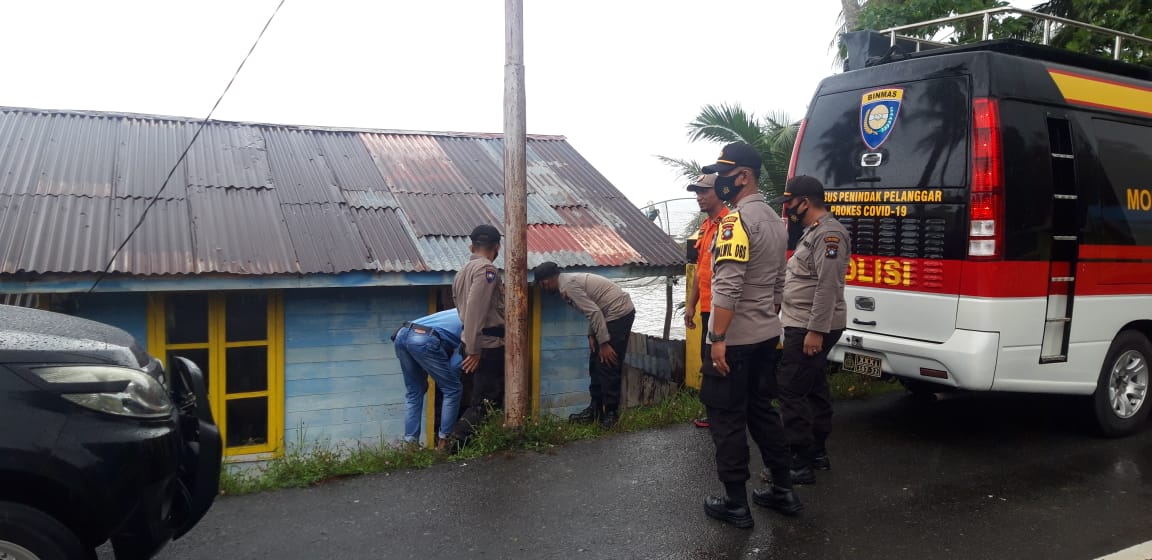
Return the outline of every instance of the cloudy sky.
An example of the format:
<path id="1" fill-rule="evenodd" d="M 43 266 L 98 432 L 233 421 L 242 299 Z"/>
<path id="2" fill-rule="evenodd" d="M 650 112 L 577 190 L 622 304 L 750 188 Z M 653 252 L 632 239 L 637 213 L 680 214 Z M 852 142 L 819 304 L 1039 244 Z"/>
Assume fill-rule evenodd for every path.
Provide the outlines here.
<path id="1" fill-rule="evenodd" d="M 791 3 L 764 0 L 525 0 L 525 58 L 529 133 L 563 135 L 637 205 L 684 195 L 679 179 L 652 156 L 656 154 L 710 160 L 720 151 L 716 145 L 687 143 L 684 125 L 707 103 L 737 102 L 756 112 L 783 110 L 800 117 L 818 81 L 834 71 L 829 47 L 839 10 L 839 0 L 813 0 Z M 438 131 L 500 132 L 503 118 L 504 8 L 503 0 L 288 0 L 214 117 L 221 119 L 293 124 Z M 279 0 L 82 0 L 0 1 L 0 52 L 5 53 L 0 105 L 60 109 L 105 110 L 203 118 Z"/>

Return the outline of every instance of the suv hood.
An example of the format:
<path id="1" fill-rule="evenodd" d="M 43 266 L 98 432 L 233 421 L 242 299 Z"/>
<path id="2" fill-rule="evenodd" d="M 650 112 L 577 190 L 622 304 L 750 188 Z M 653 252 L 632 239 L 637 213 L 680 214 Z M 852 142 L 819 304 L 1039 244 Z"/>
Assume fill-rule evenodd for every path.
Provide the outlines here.
<path id="1" fill-rule="evenodd" d="M 0 363 L 67 362 L 97 362 L 139 368 L 147 366 L 151 358 L 136 343 L 132 336 L 121 329 L 100 323 L 67 315 L 27 308 L 0 305 Z"/>

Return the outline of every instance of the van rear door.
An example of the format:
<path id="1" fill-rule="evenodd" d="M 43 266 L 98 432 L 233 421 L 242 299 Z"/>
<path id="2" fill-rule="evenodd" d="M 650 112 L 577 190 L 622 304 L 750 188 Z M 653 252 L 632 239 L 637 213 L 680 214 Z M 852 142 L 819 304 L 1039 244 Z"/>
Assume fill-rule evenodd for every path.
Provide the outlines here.
<path id="1" fill-rule="evenodd" d="M 968 187 L 971 86 L 967 75 L 956 75 L 913 81 L 870 84 L 870 87 L 834 90 L 822 86 L 812 104 L 798 141 L 794 174 L 816 176 L 825 186 L 828 207 L 851 233 L 853 253 L 846 292 L 850 329 L 935 342 L 945 342 L 955 330 L 961 265 L 967 249 L 969 191 Z M 879 66 L 841 76 L 839 82 L 861 83 L 852 74 L 865 78 L 893 74 Z"/>

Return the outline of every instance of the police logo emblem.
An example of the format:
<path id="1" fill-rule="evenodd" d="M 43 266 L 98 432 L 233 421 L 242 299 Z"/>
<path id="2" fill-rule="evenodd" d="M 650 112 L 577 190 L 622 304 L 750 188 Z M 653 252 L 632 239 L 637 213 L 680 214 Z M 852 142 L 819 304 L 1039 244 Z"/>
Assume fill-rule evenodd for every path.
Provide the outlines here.
<path id="1" fill-rule="evenodd" d="M 721 239 L 726 241 L 732 239 L 733 235 L 733 228 L 734 224 L 728 223 L 723 226 L 720 235 Z"/>
<path id="2" fill-rule="evenodd" d="M 876 149 L 887 140 L 897 119 L 903 96 L 904 88 L 886 88 L 867 92 L 862 96 L 860 118 L 860 130 L 863 141 L 871 149 Z"/>
<path id="3" fill-rule="evenodd" d="M 487 270 L 485 273 L 485 278 L 488 283 L 493 283 L 496 278 L 496 272 L 492 270 Z"/>

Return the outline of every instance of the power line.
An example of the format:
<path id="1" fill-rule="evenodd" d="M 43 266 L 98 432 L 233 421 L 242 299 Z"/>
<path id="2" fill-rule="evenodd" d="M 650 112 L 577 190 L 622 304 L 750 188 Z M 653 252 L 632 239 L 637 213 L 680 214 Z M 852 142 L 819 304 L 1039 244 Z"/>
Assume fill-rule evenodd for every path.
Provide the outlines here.
<path id="1" fill-rule="evenodd" d="M 150 211 L 168 186 L 173 176 L 183 161 L 218 107 L 232 86 L 235 80 L 259 43 L 272 22 L 284 4 L 286 0 L 281 0 L 259 33 L 256 39 L 207 115 L 200 123 L 193 136 L 179 157 L 170 170 L 159 190 L 149 201 L 138 221 L 123 241 L 111 256 L 107 264 L 99 274 L 87 293 L 92 293 L 108 273 L 116 259 L 139 229 Z"/>

